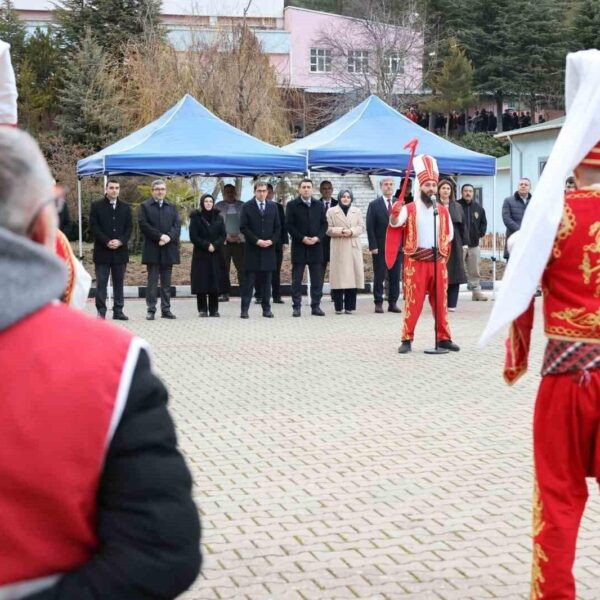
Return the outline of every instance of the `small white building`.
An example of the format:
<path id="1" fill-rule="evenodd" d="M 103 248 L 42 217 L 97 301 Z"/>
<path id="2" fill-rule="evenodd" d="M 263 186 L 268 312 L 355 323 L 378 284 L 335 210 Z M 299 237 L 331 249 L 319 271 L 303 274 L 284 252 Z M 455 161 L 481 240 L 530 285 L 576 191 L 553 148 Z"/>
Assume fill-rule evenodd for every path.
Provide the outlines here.
<path id="1" fill-rule="evenodd" d="M 515 192 L 520 177 L 528 177 L 532 183 L 532 189 L 534 189 L 545 166 L 565 119 L 565 116 L 543 123 L 536 124 L 525 128 L 508 131 L 496 134 L 495 138 L 509 141 L 510 145 L 510 191 Z"/>

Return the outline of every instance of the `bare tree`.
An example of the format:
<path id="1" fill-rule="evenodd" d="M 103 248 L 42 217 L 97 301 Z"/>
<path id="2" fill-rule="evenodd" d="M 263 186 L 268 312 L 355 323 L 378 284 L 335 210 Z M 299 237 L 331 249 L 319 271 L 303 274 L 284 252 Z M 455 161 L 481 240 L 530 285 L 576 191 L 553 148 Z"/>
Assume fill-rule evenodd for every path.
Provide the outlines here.
<path id="1" fill-rule="evenodd" d="M 422 66 L 424 37 L 424 25 L 418 12 L 416 0 L 408 0 L 400 4 L 397 0 L 361 0 L 359 8 L 363 18 L 347 18 L 325 30 L 321 30 L 313 42 L 316 53 L 317 69 L 327 73 L 329 80 L 343 92 L 334 100 L 338 105 L 348 103 L 354 104 L 371 94 L 375 94 L 392 105 L 402 104 L 405 98 L 414 94 L 421 89 L 423 74 Z"/>

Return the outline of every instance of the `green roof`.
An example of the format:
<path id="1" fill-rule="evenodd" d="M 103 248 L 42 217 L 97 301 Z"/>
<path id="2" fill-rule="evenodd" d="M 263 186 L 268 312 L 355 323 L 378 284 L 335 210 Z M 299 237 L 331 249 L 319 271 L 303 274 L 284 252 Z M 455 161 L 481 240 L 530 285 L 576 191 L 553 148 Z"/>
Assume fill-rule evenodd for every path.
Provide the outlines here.
<path id="1" fill-rule="evenodd" d="M 539 132 L 556 129 L 560 129 L 564 123 L 565 119 L 565 116 L 542 123 L 540 123 L 524 128 L 516 129 L 496 134 L 494 137 L 498 139 Z"/>

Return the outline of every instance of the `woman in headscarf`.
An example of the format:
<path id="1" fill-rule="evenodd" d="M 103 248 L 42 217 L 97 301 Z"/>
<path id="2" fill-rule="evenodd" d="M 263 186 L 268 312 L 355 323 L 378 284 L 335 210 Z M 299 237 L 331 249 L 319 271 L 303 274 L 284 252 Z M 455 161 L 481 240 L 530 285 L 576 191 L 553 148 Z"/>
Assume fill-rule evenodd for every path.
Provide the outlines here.
<path id="1" fill-rule="evenodd" d="M 331 237 L 330 256 L 330 271 L 329 278 L 336 314 L 351 314 L 356 308 L 357 290 L 364 288 L 364 270 L 362 248 L 360 237 L 364 231 L 363 217 L 359 208 L 352 206 L 353 196 L 351 190 L 341 190 L 338 195 L 338 204 L 327 211 L 328 230 L 327 235 Z"/>
<path id="2" fill-rule="evenodd" d="M 447 207 L 452 221 L 454 232 L 450 253 L 447 262 L 448 282 L 447 299 L 449 311 L 454 312 L 457 306 L 460 284 L 468 282 L 467 281 L 464 265 L 463 246 L 466 246 L 466 221 L 462 206 L 455 201 L 454 194 L 454 188 L 452 182 L 447 179 L 441 179 L 438 185 L 438 193 L 440 202 Z"/>
<path id="3" fill-rule="evenodd" d="M 197 296 L 197 305 L 200 317 L 219 317 L 218 306 L 218 296 L 224 292 L 221 255 L 220 251 L 226 237 L 225 224 L 219 212 L 214 209 L 214 197 L 210 194 L 204 194 L 200 200 L 200 209 L 192 212 L 190 216 L 190 239 L 193 244 L 193 252 L 191 270 L 191 292 Z"/>

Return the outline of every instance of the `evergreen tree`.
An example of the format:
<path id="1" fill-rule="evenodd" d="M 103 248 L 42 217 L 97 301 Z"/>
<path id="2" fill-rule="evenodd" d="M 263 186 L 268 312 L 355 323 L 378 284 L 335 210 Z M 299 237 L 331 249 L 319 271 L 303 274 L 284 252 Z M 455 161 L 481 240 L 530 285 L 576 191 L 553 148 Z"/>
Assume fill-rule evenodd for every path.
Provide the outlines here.
<path id="1" fill-rule="evenodd" d="M 581 0 L 574 17 L 571 32 L 570 49 L 574 51 L 595 48 L 600 48 L 600 2 L 597 0 Z"/>
<path id="2" fill-rule="evenodd" d="M 64 47 L 68 49 L 72 49 L 79 45 L 86 31 L 90 30 L 98 44 L 112 56 L 121 59 L 123 54 L 123 48 L 125 44 L 138 41 L 146 35 L 153 34 L 163 34 L 160 25 L 160 15 L 162 0 L 62 0 L 54 12 L 54 17 L 59 26 Z"/>
<path id="3" fill-rule="evenodd" d="M 115 64 L 88 31 L 82 40 L 80 45 L 72 55 L 71 59 L 65 70 L 62 89 L 59 96 L 61 112 L 57 120 L 62 135 L 70 142 L 96 150 L 115 140 L 123 129 L 121 108 L 122 96 L 119 90 Z"/>
<path id="4" fill-rule="evenodd" d="M 11 45 L 11 58 L 15 72 L 18 76 L 19 69 L 25 53 L 26 30 L 24 24 L 19 18 L 14 8 L 12 0 L 3 0 L 0 6 L 0 39 Z"/>
<path id="5" fill-rule="evenodd" d="M 493 97 L 496 102 L 496 112 L 501 115 L 504 98 L 515 93 L 518 88 L 517 80 L 518 68 L 521 58 L 514 46 L 513 31 L 518 18 L 516 7 L 517 0 L 496 0 L 492 2 L 485 0 L 469 0 L 467 13 L 468 19 L 460 33 L 459 40 L 464 46 L 475 67 L 475 82 L 477 91 L 481 94 Z"/>
<path id="6" fill-rule="evenodd" d="M 427 109 L 438 112 L 443 112 L 447 114 L 446 127 L 446 135 L 448 135 L 448 129 L 450 121 L 450 112 L 455 111 L 463 111 L 475 102 L 473 91 L 474 70 L 473 66 L 455 39 L 451 39 L 449 52 L 438 72 L 432 78 L 432 85 L 434 92 L 434 98 L 427 103 Z"/>
<path id="7" fill-rule="evenodd" d="M 525 98 L 533 115 L 539 103 L 561 106 L 564 98 L 564 71 L 568 37 L 561 25 L 565 17 L 565 6 L 558 0 L 518 0 L 518 7 L 520 17 L 511 30 L 512 48 L 518 58 L 515 68 L 516 95 Z M 533 22 L 536 27 L 530 27 Z"/>
<path id="8" fill-rule="evenodd" d="M 64 57 L 58 45 L 52 29 L 42 30 L 38 28 L 27 40 L 18 80 L 19 92 L 19 106 L 20 120 L 28 130 L 38 131 L 50 125 L 57 108 L 58 92 Z"/>

